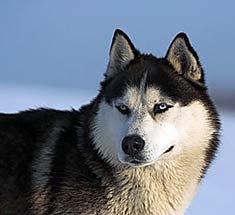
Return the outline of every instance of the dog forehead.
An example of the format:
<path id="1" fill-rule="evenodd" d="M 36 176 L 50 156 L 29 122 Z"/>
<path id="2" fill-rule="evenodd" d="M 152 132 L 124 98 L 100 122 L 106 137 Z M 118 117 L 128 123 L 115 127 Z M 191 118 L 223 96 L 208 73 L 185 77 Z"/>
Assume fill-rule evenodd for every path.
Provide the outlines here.
<path id="1" fill-rule="evenodd" d="M 137 107 L 140 105 L 145 105 L 150 106 L 163 100 L 165 101 L 169 101 L 170 99 L 162 95 L 161 90 L 155 87 L 150 86 L 145 89 L 140 89 L 142 88 L 134 86 L 131 86 L 127 87 L 123 96 L 117 99 L 118 102 L 124 103 L 128 105 L 130 107 Z"/>
<path id="2" fill-rule="evenodd" d="M 106 82 L 106 86 L 104 89 L 106 101 L 110 104 L 113 100 L 117 100 L 118 98 L 122 98 L 126 95 L 126 100 L 133 102 L 138 100 L 139 97 L 145 95 L 148 102 L 152 102 L 153 98 L 158 98 L 162 97 L 162 101 L 163 100 L 170 98 L 172 101 L 181 103 L 183 105 L 189 104 L 193 100 L 197 100 L 202 98 L 201 93 L 203 93 L 201 90 L 199 94 L 199 92 L 196 88 L 187 81 L 173 70 L 167 63 L 164 59 L 158 59 L 149 56 L 141 57 L 140 59 L 132 62 L 128 66 L 109 82 Z M 146 90 L 149 88 L 153 88 L 152 90 Z M 134 90 L 130 90 L 130 88 L 134 88 Z M 144 90 L 146 92 L 143 94 Z"/>

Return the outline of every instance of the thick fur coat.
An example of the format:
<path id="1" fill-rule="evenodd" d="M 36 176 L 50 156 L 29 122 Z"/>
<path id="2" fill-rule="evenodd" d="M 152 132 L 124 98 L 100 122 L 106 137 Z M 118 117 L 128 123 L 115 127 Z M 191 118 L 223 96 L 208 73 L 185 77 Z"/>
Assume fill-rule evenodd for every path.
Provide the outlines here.
<path id="1" fill-rule="evenodd" d="M 110 61 L 98 96 L 89 104 L 84 106 L 78 110 L 62 111 L 47 109 L 30 110 L 14 114 L 0 114 L 0 214 L 64 214 L 97 215 L 182 215 L 196 193 L 199 184 L 216 152 L 218 145 L 219 122 L 216 110 L 207 93 L 203 71 L 196 53 L 190 44 L 186 35 L 182 33 L 176 36 L 169 48 L 165 58 L 157 58 L 151 55 L 144 55 L 137 50 L 124 32 L 117 30 L 114 35 L 110 53 Z M 133 134 L 138 135 L 146 142 L 137 161 L 121 147 L 124 138 Z M 160 112 L 159 106 L 163 108 L 166 103 L 169 109 Z"/>

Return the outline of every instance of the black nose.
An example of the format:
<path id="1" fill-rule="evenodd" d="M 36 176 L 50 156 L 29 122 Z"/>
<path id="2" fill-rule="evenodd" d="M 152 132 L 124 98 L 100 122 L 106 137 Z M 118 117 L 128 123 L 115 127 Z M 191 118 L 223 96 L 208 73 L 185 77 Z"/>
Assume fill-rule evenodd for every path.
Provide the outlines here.
<path id="1" fill-rule="evenodd" d="M 127 136 L 123 139 L 122 144 L 122 150 L 127 154 L 131 156 L 134 156 L 141 152 L 143 150 L 145 143 L 145 142 L 140 136 L 136 135 L 131 135 Z"/>

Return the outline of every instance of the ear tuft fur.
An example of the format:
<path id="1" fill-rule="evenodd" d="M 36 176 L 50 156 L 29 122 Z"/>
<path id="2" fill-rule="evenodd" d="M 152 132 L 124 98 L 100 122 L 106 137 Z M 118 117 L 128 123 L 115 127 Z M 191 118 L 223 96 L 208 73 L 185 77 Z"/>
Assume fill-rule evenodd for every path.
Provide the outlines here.
<path id="1" fill-rule="evenodd" d="M 191 45 L 189 40 L 186 34 L 182 32 L 181 32 L 173 39 L 172 43 L 171 43 L 166 55 L 166 59 L 170 62 L 178 73 L 182 75 L 187 79 L 199 84 L 202 85 L 204 84 L 204 77 L 203 70 L 199 61 L 198 55 L 197 54 Z"/>
<path id="2" fill-rule="evenodd" d="M 138 51 L 137 51 L 129 38 L 122 30 L 118 29 L 117 29 L 114 34 L 110 50 L 109 57 L 110 55 L 108 67 L 106 72 L 105 75 L 106 78 L 110 78 L 117 74 L 117 73 L 121 71 L 138 55 Z"/>

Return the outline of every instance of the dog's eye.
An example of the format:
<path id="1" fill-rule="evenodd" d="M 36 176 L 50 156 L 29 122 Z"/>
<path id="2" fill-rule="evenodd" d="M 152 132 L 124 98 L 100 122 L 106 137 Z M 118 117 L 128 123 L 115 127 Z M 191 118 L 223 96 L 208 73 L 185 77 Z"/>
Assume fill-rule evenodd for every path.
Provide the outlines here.
<path id="1" fill-rule="evenodd" d="M 154 114 L 161 113 L 165 112 L 166 111 L 170 108 L 174 106 L 170 105 L 169 105 L 165 103 L 157 103 L 159 104 L 155 104 L 153 110 Z"/>
<path id="2" fill-rule="evenodd" d="M 120 112 L 123 114 L 129 114 L 130 113 L 130 109 L 125 105 L 123 104 L 119 104 L 121 105 L 117 105 L 115 106 L 119 111 Z"/>

